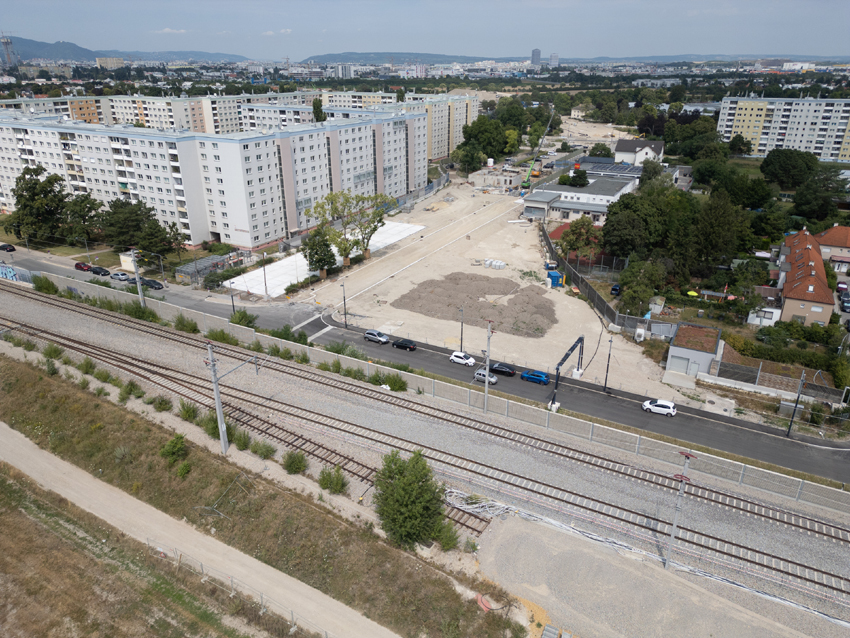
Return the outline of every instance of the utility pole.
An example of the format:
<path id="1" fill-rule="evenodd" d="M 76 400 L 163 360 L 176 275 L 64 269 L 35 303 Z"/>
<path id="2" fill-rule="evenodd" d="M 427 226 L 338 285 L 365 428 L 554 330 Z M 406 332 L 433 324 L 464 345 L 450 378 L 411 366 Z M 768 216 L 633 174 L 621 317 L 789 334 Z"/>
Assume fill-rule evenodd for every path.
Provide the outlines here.
<path id="1" fill-rule="evenodd" d="M 85 243 L 86 251 L 87 255 L 88 263 L 91 264 L 91 258 L 87 244 L 87 238 L 83 237 L 79 237 L 75 239 L 83 239 Z"/>
<path id="2" fill-rule="evenodd" d="M 799 402 L 805 379 L 805 369 L 801 374 L 801 378 L 799 383 L 797 396 L 792 414 L 786 434 L 786 437 L 790 437 L 790 433 L 793 425 L 794 420 L 799 404 Z"/>
<path id="3" fill-rule="evenodd" d="M 488 405 L 488 397 L 490 381 L 490 370 L 489 366 L 490 358 L 490 341 L 492 333 L 492 320 L 487 320 L 488 325 L 487 340 L 487 349 L 483 352 L 485 355 L 485 379 L 484 400 L 483 413 L 486 414 Z"/>
<path id="4" fill-rule="evenodd" d="M 210 368 L 212 379 L 216 411 L 221 444 L 222 454 L 226 455 L 229 446 L 223 412 L 220 392 L 219 388 L 216 364 L 212 343 L 207 343 L 209 357 L 208 364 Z"/>
<path id="5" fill-rule="evenodd" d="M 459 310 L 461 314 L 461 320 L 460 341 L 460 351 L 463 352 L 463 326 L 464 322 L 463 311 L 463 307 L 462 305 L 459 309 Z"/>
<path id="6" fill-rule="evenodd" d="M 266 258 L 267 254 L 264 250 L 263 255 L 263 273 L 264 279 L 265 295 L 268 300 L 268 289 L 266 275 Z"/>
<path id="7" fill-rule="evenodd" d="M 134 270 L 137 289 L 141 305 L 144 308 L 146 308 L 146 304 L 144 294 L 143 294 L 141 281 L 137 263 L 137 252 L 134 248 L 131 253 Z"/>
<path id="8" fill-rule="evenodd" d="M 344 281 L 340 284 L 343 289 L 344 314 L 344 324 L 346 329 L 348 328 L 347 323 L 347 313 L 346 298 L 345 287 L 345 283 Z"/>
<path id="9" fill-rule="evenodd" d="M 607 393 L 607 385 L 609 369 L 610 368 L 611 352 L 612 347 L 613 337 L 609 337 L 609 353 L 606 368 L 606 373 L 605 378 L 604 387 L 603 391 Z"/>
<path id="10" fill-rule="evenodd" d="M 685 460 L 682 474 L 677 474 L 673 476 L 680 481 L 680 486 L 677 498 L 675 509 L 674 519 L 671 531 L 670 539 L 668 543 L 667 554 L 665 561 L 664 560 L 665 569 L 669 568 L 669 565 L 672 554 L 672 547 L 675 539 L 679 517 L 681 510 L 681 503 L 686 483 L 691 481 L 686 475 L 690 459 L 696 457 L 692 454 L 680 451 L 679 453 L 685 457 Z"/>

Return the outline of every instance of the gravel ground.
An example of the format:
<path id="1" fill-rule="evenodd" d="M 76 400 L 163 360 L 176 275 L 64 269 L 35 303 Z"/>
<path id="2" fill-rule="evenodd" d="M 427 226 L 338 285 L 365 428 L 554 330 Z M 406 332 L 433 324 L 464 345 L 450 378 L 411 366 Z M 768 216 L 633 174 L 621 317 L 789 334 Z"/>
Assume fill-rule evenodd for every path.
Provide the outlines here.
<path id="1" fill-rule="evenodd" d="M 314 384 L 269 371 L 255 375 L 252 366 L 246 366 L 226 378 L 228 383 L 303 407 L 489 464 L 653 516 L 671 520 L 674 494 L 580 464 L 539 453 L 530 456 L 517 446 L 387 406 L 376 407 L 372 401 L 354 395 L 319 391 Z M 684 503 L 681 525 L 849 576 L 846 546 L 821 540 L 779 525 L 766 523 L 688 498 Z M 168 365 L 179 364 L 185 371 L 207 377 L 202 352 L 144 336 L 137 332 L 69 313 L 63 313 L 16 297 L 15 304 L 5 304 L 3 315 L 84 340 L 91 340 L 94 333 L 99 345 Z M 369 449 L 312 425 L 304 434 L 336 447 L 345 447 L 345 453 L 363 462 L 377 467 L 383 450 Z M 627 463 L 635 463 L 635 458 L 598 445 L 588 444 L 555 432 L 546 432 L 552 439 L 610 458 L 618 458 Z M 493 416 L 491 422 L 543 436 L 543 429 Z M 641 458 L 638 465 L 645 467 L 654 465 L 665 473 L 673 473 L 671 466 Z M 437 400 L 436 405 L 461 413 L 467 411 Z M 770 590 L 773 586 L 753 578 L 749 584 Z M 355 500 L 367 486 L 353 486 L 351 492 Z M 497 493 L 478 486 L 473 491 L 499 497 Z M 847 615 L 847 609 L 832 610 L 821 604 L 828 613 Z M 235 363 L 227 358 L 220 367 L 222 373 Z M 471 490 L 470 484 L 452 480 L 460 489 Z M 820 511 L 819 518 L 836 519 L 837 515 Z M 757 492 L 760 501 L 771 500 L 768 494 Z M 294 427 L 304 427 L 288 417 L 282 417 Z M 782 508 L 791 509 L 785 501 L 775 499 Z M 415 399 L 428 403 L 433 400 L 421 396 Z M 659 551 L 650 542 L 647 551 Z M 818 607 L 818 602 L 805 600 L 807 604 Z M 542 514 L 551 516 L 551 512 L 541 509 Z M 599 527 L 603 533 L 614 533 Z"/>

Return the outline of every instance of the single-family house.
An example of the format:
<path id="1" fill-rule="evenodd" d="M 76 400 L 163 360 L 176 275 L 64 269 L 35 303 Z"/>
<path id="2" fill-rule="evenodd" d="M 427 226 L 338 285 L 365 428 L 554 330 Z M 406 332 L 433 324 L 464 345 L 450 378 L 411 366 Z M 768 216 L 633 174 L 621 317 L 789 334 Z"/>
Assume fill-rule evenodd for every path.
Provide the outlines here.
<path id="1" fill-rule="evenodd" d="M 634 165 L 642 165 L 644 161 L 648 159 L 656 161 L 662 161 L 664 156 L 664 141 L 637 139 L 631 140 L 619 140 L 616 145 L 615 150 L 615 162 L 619 163 L 623 162 Z"/>
<path id="2" fill-rule="evenodd" d="M 835 303 L 834 294 L 828 285 L 820 246 L 816 238 L 805 229 L 786 238 L 780 248 L 779 263 L 779 278 L 777 286 L 781 291 L 782 303 L 781 321 L 797 321 L 807 326 L 818 324 L 824 326 L 828 325 Z"/>
<path id="3" fill-rule="evenodd" d="M 850 266 L 850 227 L 844 226 L 840 226 L 836 223 L 833 227 L 815 235 L 820 247 L 821 256 L 824 261 L 828 261 L 836 272 L 847 273 Z"/>

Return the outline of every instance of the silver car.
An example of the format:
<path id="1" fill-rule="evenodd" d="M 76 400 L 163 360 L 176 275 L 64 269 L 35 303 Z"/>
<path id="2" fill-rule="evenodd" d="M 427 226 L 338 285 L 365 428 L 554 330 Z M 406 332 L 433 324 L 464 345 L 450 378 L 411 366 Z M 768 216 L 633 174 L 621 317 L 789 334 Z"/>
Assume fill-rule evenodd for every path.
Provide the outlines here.
<path id="1" fill-rule="evenodd" d="M 372 341 L 378 343 L 382 345 L 388 343 L 389 343 L 389 337 L 383 333 L 377 330 L 367 330 L 364 334 L 364 339 L 367 341 Z"/>
<path id="2" fill-rule="evenodd" d="M 121 272 L 115 272 L 110 275 L 110 279 L 121 281 L 125 281 L 129 280 L 129 276 L 127 273 Z"/>
<path id="3" fill-rule="evenodd" d="M 475 373 L 474 377 L 475 381 L 483 382 L 487 381 L 490 385 L 494 385 L 497 383 L 497 379 L 496 375 L 491 373 L 488 375 L 484 368 L 479 368 Z"/>

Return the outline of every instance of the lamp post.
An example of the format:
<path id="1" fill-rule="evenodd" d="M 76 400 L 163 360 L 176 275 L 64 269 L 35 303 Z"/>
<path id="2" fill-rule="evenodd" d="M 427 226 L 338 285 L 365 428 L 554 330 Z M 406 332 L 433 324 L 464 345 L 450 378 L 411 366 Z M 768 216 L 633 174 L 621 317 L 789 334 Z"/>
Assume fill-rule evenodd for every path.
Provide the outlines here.
<path id="1" fill-rule="evenodd" d="M 697 457 L 691 453 L 679 451 L 685 458 L 682 474 L 675 474 L 673 478 L 680 480 L 680 486 L 677 498 L 675 509 L 674 519 L 668 544 L 667 553 L 664 563 L 665 570 L 669 568 L 669 564 L 672 556 L 673 545 L 677 530 L 679 516 L 681 512 L 681 504 L 686 482 L 691 482 L 686 474 L 690 460 Z"/>
<path id="2" fill-rule="evenodd" d="M 268 289 L 266 275 L 266 258 L 267 254 L 264 250 L 263 255 L 263 275 L 264 279 L 265 295 L 268 300 Z"/>
<path id="3" fill-rule="evenodd" d="M 603 391 L 607 393 L 607 386 L 608 376 L 610 365 L 611 353 L 613 338 L 612 336 L 609 340 L 609 352 L 608 359 L 606 367 L 606 373 L 605 378 L 604 387 Z"/>
<path id="4" fill-rule="evenodd" d="M 344 323 L 346 330 L 347 328 L 347 311 L 346 298 L 345 287 L 345 283 L 344 281 L 340 284 L 343 289 L 343 293 L 344 313 Z"/>
<path id="5" fill-rule="evenodd" d="M 786 434 L 786 437 L 790 437 L 790 434 L 799 404 L 800 397 L 805 380 L 805 369 L 801 374 L 801 378 L 799 383 L 797 396 L 792 414 Z"/>
<path id="6" fill-rule="evenodd" d="M 462 305 L 459 309 L 459 310 L 461 314 L 461 320 L 460 341 L 460 351 L 463 352 L 463 326 L 464 322 L 463 311 L 463 307 Z"/>
<path id="7" fill-rule="evenodd" d="M 161 276 L 163 284 L 163 285 L 167 286 L 167 282 L 164 276 L 163 258 L 162 255 L 155 253 L 149 253 L 153 256 L 157 256 L 159 259 L 161 272 Z"/>

